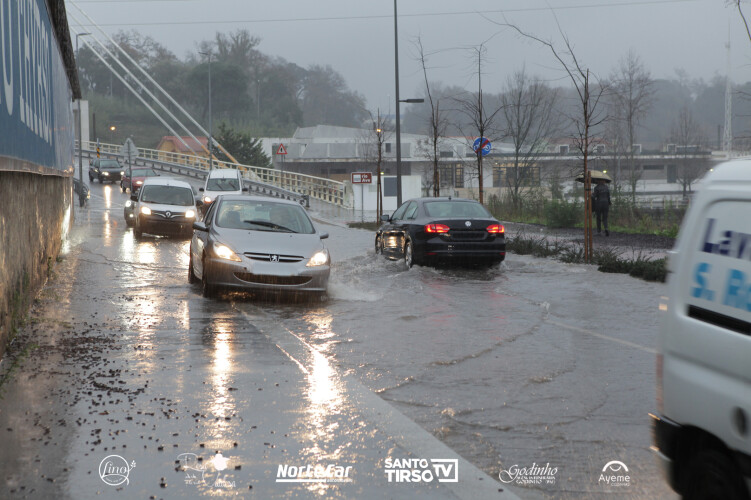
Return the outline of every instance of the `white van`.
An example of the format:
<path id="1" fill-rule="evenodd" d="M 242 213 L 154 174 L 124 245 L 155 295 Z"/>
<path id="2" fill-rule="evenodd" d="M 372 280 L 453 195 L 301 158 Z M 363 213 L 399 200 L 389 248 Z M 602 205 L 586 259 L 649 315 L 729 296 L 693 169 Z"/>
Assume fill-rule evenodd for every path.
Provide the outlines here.
<path id="1" fill-rule="evenodd" d="M 249 190 L 244 187 L 242 173 L 236 169 L 227 168 L 225 169 L 214 169 L 209 172 L 206 178 L 204 187 L 198 189 L 201 193 L 201 199 L 203 203 L 202 210 L 205 212 L 218 195 L 241 194 Z"/>
<path id="2" fill-rule="evenodd" d="M 659 306 L 662 312 L 657 361 L 657 403 L 659 415 L 654 416 L 654 448 L 672 489 L 688 498 L 748 499 L 751 474 L 751 158 L 724 163 L 707 174 L 684 219 L 677 242 L 669 257 L 668 299 Z"/>

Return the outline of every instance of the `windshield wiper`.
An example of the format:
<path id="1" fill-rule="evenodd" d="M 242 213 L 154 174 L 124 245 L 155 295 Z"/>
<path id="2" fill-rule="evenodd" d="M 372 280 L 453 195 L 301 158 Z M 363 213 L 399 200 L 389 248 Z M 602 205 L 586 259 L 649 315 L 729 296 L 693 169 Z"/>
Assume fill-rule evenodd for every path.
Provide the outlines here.
<path id="1" fill-rule="evenodd" d="M 279 231 L 286 232 L 295 233 L 297 232 L 291 229 L 274 223 L 269 221 L 259 220 L 245 220 L 242 222 L 271 228 Z"/>

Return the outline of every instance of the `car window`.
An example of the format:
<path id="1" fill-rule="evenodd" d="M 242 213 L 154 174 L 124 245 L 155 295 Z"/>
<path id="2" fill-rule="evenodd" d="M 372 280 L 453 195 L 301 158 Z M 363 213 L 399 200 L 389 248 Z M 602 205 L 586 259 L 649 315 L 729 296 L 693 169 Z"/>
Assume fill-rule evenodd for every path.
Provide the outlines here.
<path id="1" fill-rule="evenodd" d="M 397 209 L 392 216 L 393 221 L 394 220 L 400 220 L 403 218 L 404 214 L 408 207 L 410 202 L 404 204 Z"/>
<path id="2" fill-rule="evenodd" d="M 311 221 L 302 207 L 295 204 L 285 204 L 273 202 L 249 200 L 223 200 L 217 208 L 215 222 L 217 226 L 226 228 L 262 231 L 289 232 L 307 234 L 313 234 L 315 230 Z"/>
<path id="3" fill-rule="evenodd" d="M 405 212 L 405 216 L 404 218 L 408 220 L 412 220 L 415 219 L 417 211 L 418 206 L 416 202 L 411 202 L 410 204 Z"/>
<path id="4" fill-rule="evenodd" d="M 210 177 L 207 181 L 205 190 L 216 191 L 236 191 L 240 190 L 239 181 L 237 177 L 233 178 Z"/>
<path id="5" fill-rule="evenodd" d="M 488 211 L 483 206 L 476 202 L 470 201 L 431 201 L 424 204 L 425 210 L 428 216 L 439 218 L 483 218 L 492 217 Z"/>
<path id="6" fill-rule="evenodd" d="M 185 187 L 160 185 L 147 185 L 142 188 L 141 201 L 145 202 L 183 206 L 189 206 L 194 205 L 195 201 L 191 189 Z"/>
<path id="7" fill-rule="evenodd" d="M 212 219 L 215 212 L 216 204 L 211 204 L 205 215 L 204 220 L 207 224 L 210 224 Z"/>
<path id="8" fill-rule="evenodd" d="M 120 164 L 115 160 L 100 160 L 100 164 L 99 162 L 100 167 L 105 168 L 119 168 Z"/>
<path id="9" fill-rule="evenodd" d="M 149 169 L 133 169 L 132 172 L 132 176 L 135 177 L 152 177 L 158 175 L 153 170 Z"/>

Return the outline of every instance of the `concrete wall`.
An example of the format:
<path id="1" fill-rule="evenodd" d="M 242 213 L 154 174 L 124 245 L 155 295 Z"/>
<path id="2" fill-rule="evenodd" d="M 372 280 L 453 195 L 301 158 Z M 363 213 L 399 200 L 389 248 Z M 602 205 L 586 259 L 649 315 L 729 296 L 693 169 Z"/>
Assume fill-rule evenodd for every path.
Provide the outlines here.
<path id="1" fill-rule="evenodd" d="M 72 221 L 71 189 L 72 181 L 70 177 L 46 175 L 17 171 L 5 171 L 0 168 L 0 357 L 2 355 L 15 327 L 24 316 L 28 306 L 47 278 L 56 261 L 66 232 Z M 14 161 L 0 158 L 0 163 Z"/>

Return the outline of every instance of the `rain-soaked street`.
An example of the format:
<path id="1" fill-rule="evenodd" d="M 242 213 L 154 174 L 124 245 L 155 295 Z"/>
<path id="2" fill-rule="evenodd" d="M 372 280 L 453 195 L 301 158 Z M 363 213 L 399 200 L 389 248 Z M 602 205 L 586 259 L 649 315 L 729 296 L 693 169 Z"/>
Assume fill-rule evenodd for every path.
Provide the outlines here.
<path id="1" fill-rule="evenodd" d="M 522 498 L 673 498 L 652 457 L 649 412 L 655 410 L 655 348 L 659 301 L 665 287 L 622 275 L 603 274 L 590 267 L 510 254 L 499 270 L 413 268 L 375 256 L 372 232 L 317 222 L 326 231 L 333 262 L 328 301 L 302 302 L 229 294 L 216 299 L 203 299 L 199 286 L 187 284 L 188 241 L 147 237 L 138 242 L 124 223 L 122 208 L 127 197 L 116 186 L 96 184 L 88 207 L 79 210 L 63 257 L 10 353 L 16 355 L 27 342 L 35 342 L 0 400 L 0 467 L 3 477 L 1 498 L 186 498 L 233 495 L 242 498 L 503 498 L 512 492 Z M 459 481 L 398 481 L 400 468 L 439 471 L 435 468 L 393 466 L 395 459 L 446 460 Z M 628 466 L 628 481 L 610 485 L 599 480 L 606 464 L 616 460 Z M 548 469 L 541 481 L 510 480 L 510 472 L 536 467 Z M 309 466 L 321 474 L 297 474 Z"/>

